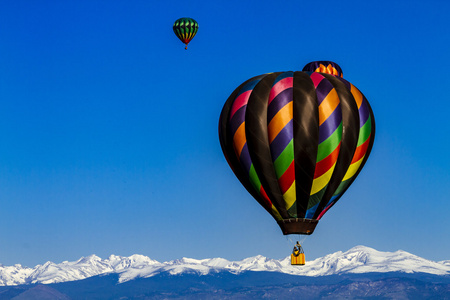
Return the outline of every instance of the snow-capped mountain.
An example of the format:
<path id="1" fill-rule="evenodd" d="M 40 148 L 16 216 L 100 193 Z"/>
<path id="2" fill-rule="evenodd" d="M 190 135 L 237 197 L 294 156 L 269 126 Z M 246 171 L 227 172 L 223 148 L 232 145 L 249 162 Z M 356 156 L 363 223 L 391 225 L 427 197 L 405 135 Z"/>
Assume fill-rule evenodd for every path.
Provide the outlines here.
<path id="1" fill-rule="evenodd" d="M 260 255 L 244 259 L 240 261 L 230 261 L 220 258 L 205 259 L 201 260 L 186 258 L 161 263 L 142 255 L 133 255 L 129 257 L 124 257 L 112 255 L 106 260 L 94 255 L 82 258 L 74 262 L 64 262 L 57 264 L 50 262 L 32 268 L 22 267 L 21 265 L 7 266 L 0 265 L 0 286 L 5 286 L 38 283 L 46 284 L 79 280 L 98 275 L 115 273 L 119 275 L 119 284 L 138 278 L 148 278 L 164 272 L 173 275 L 187 273 L 205 275 L 210 273 L 227 272 L 238 274 L 245 271 L 266 271 L 305 276 L 320 276 L 353 273 L 364 273 L 377 272 L 382 273 L 393 272 L 416 273 L 425 273 L 437 275 L 450 275 L 450 261 L 433 262 L 401 250 L 394 252 L 381 252 L 365 246 L 357 246 L 345 252 L 340 251 L 309 262 L 304 266 L 290 266 L 290 256 L 280 260 L 269 259 Z"/>

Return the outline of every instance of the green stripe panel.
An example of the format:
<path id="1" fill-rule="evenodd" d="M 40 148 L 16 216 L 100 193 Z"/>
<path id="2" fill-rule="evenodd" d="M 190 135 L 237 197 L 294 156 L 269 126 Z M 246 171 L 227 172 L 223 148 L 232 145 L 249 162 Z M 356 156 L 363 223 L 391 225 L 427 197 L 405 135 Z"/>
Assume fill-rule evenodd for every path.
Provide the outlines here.
<path id="1" fill-rule="evenodd" d="M 275 159 L 274 165 L 276 173 L 278 178 L 282 176 L 288 168 L 294 159 L 294 153 L 293 140 L 290 141 L 290 142 L 276 160 Z"/>
<path id="2" fill-rule="evenodd" d="M 313 195 L 311 195 L 308 202 L 307 209 L 309 209 L 316 205 L 317 204 L 322 200 L 323 196 L 326 191 L 328 184 L 325 187 Z"/>
<path id="3" fill-rule="evenodd" d="M 298 217 L 297 208 L 297 201 L 295 201 L 293 205 L 289 208 L 287 212 L 288 212 L 290 218 L 296 218 Z"/>
<path id="4" fill-rule="evenodd" d="M 352 178 L 355 178 L 353 177 L 350 178 L 344 181 L 342 181 L 336 190 L 333 195 L 334 196 L 341 194 L 344 190 L 351 182 Z"/>
<path id="5" fill-rule="evenodd" d="M 364 125 L 361 127 L 359 136 L 357 146 L 359 146 L 365 142 L 369 137 L 371 133 L 371 118 L 369 114 L 369 117 Z"/>
<path id="6" fill-rule="evenodd" d="M 176 32 L 177 36 L 182 36 L 180 29 L 181 28 L 176 28 Z"/>
<path id="7" fill-rule="evenodd" d="M 253 163 L 250 168 L 249 174 L 250 180 L 251 183 L 258 193 L 260 193 L 261 183 L 257 175 Z"/>
<path id="8" fill-rule="evenodd" d="M 335 130 L 333 134 L 329 136 L 326 140 L 319 144 L 318 149 L 318 151 L 316 163 L 319 162 L 325 158 L 333 152 L 338 146 L 341 141 L 342 137 L 342 121 L 341 123 L 337 129 Z"/>

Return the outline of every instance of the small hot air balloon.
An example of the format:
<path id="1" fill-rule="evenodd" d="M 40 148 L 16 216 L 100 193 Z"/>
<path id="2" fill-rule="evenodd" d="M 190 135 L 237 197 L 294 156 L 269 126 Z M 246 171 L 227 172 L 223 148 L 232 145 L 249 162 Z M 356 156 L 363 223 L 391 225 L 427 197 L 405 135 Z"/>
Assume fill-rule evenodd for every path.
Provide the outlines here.
<path id="1" fill-rule="evenodd" d="M 230 95 L 222 110 L 219 123 L 219 138 L 223 152 L 232 170 L 246 189 L 272 216 L 277 222 L 284 234 L 312 234 L 319 221 L 328 210 L 337 202 L 359 174 L 369 155 L 374 141 L 375 125 L 374 116 L 368 101 L 356 87 L 342 77 L 342 70 L 337 64 L 327 61 L 318 61 L 306 65 L 302 72 L 280 72 L 265 74 L 251 78 L 242 84 Z"/>
<path id="2" fill-rule="evenodd" d="M 190 18 L 181 18 L 177 20 L 176 20 L 173 26 L 173 30 L 176 36 L 186 45 L 185 49 L 187 50 L 188 44 L 193 38 L 196 34 L 198 30 L 198 24 L 194 19 Z"/>

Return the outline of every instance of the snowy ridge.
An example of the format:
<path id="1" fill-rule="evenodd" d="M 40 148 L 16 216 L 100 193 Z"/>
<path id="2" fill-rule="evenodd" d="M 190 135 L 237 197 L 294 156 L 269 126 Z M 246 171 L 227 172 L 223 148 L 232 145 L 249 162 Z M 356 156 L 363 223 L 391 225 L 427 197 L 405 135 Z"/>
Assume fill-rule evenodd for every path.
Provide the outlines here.
<path id="1" fill-rule="evenodd" d="M 59 264 L 48 262 L 33 268 L 23 267 L 21 265 L 7 266 L 0 265 L 0 285 L 5 286 L 36 283 L 41 283 L 45 284 L 79 280 L 102 274 L 115 273 L 119 274 L 119 284 L 139 277 L 146 278 L 162 273 L 168 273 L 172 275 L 187 273 L 192 273 L 203 275 L 213 272 L 227 271 L 236 274 L 246 271 L 266 271 L 286 273 L 291 275 L 314 276 L 321 276 L 350 273 L 389 272 L 399 272 L 412 273 L 419 272 L 440 275 L 450 275 L 450 261 L 433 262 L 401 250 L 394 252 L 381 252 L 365 246 L 357 246 L 345 252 L 340 251 L 309 262 L 304 266 L 290 266 L 290 256 L 280 260 L 269 259 L 260 255 L 244 259 L 240 261 L 230 261 L 220 258 L 204 259 L 200 260 L 188 258 L 184 258 L 161 263 L 142 255 L 134 255 L 126 257 L 112 255 L 106 260 L 94 255 L 82 258 L 74 262 L 65 261 Z"/>
<path id="2" fill-rule="evenodd" d="M 438 263 L 445 265 L 450 266 L 450 260 L 444 260 L 446 261 L 441 261 Z"/>

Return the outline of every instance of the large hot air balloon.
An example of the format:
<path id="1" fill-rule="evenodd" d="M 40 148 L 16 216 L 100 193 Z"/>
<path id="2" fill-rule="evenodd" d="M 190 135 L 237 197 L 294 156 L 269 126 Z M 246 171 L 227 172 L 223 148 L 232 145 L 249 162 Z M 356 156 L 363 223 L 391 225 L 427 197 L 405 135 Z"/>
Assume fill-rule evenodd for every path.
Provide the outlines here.
<path id="1" fill-rule="evenodd" d="M 325 61 L 308 63 L 301 72 L 279 72 L 260 75 L 247 80 L 232 93 L 224 105 L 219 122 L 219 136 L 222 149 L 227 160 L 234 173 L 247 190 L 272 216 L 277 222 L 284 234 L 312 234 L 318 222 L 329 209 L 338 201 L 360 172 L 368 157 L 374 141 L 375 125 L 373 113 L 367 100 L 357 88 L 342 77 L 342 70 L 336 63 Z"/>
<path id="2" fill-rule="evenodd" d="M 173 30 L 176 36 L 186 45 L 185 48 L 187 51 L 188 44 L 193 38 L 196 34 L 198 30 L 198 24 L 194 19 L 190 18 L 181 18 L 177 20 L 176 20 L 173 26 Z"/>

